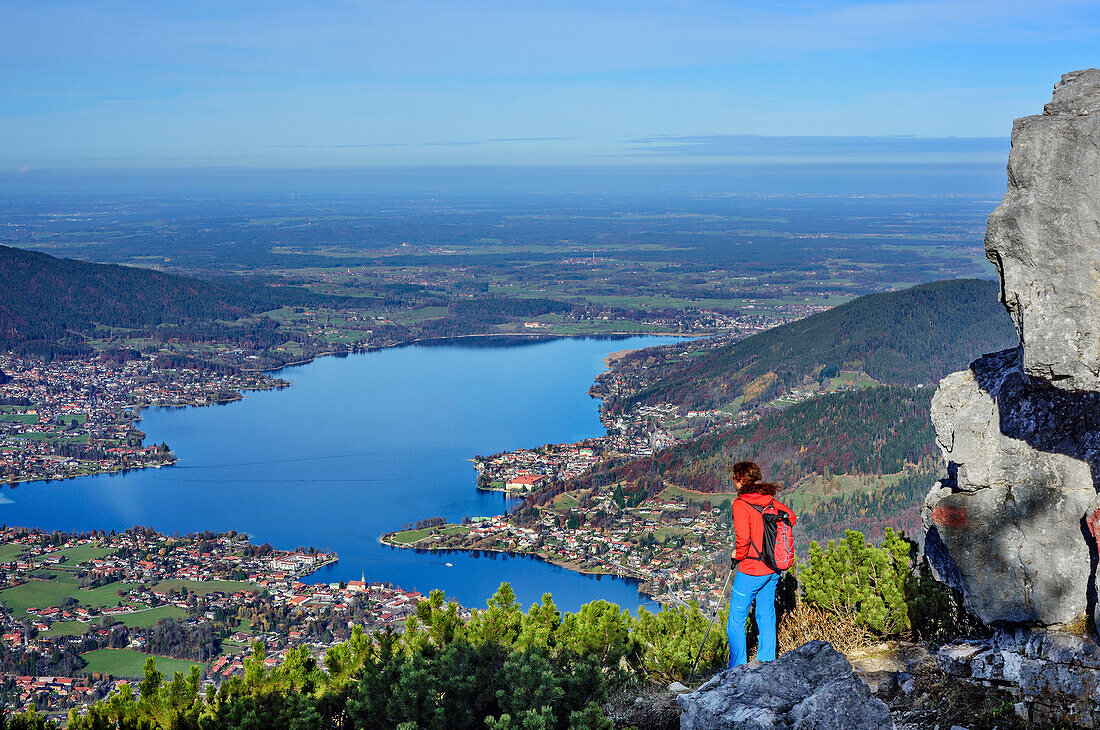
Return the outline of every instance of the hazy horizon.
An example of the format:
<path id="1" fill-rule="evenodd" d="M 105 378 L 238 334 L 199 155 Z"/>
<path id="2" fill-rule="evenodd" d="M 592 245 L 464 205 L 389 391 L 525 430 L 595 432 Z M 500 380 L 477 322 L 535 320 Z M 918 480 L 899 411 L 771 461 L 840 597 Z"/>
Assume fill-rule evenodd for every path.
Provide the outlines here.
<path id="1" fill-rule="evenodd" d="M 667 0 L 601 3 L 477 0 L 459 6 L 435 0 L 399 4 L 382 0 L 327 0 L 309 4 L 247 0 L 236 3 L 30 2 L 6 2 L 0 56 L 7 72 L 0 84 L 0 171 L 217 167 L 270 169 L 500 167 L 605 167 L 716 162 L 981 162 L 1002 158 L 1013 118 L 1039 111 L 1062 73 L 1097 64 L 1100 9 L 1088 2 L 908 2 L 738 3 Z"/>
<path id="2" fill-rule="evenodd" d="M 968 163 L 831 163 L 669 164 L 658 166 L 469 166 L 311 169 L 199 168 L 127 170 L 38 170 L 20 173 L 0 172 L 0 195 L 166 195 L 181 194 L 298 195 L 455 195 L 494 196 L 554 194 L 603 195 L 960 195 L 999 198 L 1005 191 L 1005 166 L 1002 159 L 996 162 Z"/>

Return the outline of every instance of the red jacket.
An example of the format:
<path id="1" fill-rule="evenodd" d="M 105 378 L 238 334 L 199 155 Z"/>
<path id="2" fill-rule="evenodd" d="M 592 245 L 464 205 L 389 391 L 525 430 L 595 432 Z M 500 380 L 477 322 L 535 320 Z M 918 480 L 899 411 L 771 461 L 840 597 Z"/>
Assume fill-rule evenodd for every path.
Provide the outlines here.
<path id="1" fill-rule="evenodd" d="M 735 547 L 733 559 L 739 561 L 738 570 L 749 575 L 760 576 L 774 572 L 758 558 L 758 551 L 763 542 L 763 519 L 761 514 L 750 505 L 764 507 L 774 500 L 775 508 L 788 513 L 791 525 L 795 525 L 796 517 L 791 509 L 770 495 L 758 493 L 745 493 L 732 502 L 732 512 L 735 535 Z"/>

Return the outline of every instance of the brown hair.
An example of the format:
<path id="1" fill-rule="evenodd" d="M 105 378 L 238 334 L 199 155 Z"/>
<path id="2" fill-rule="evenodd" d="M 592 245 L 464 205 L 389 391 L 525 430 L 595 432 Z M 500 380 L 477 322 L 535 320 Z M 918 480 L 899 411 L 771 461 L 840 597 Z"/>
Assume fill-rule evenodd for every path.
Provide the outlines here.
<path id="1" fill-rule="evenodd" d="M 734 463 L 728 470 L 735 481 L 739 482 L 738 494 L 759 493 L 770 495 L 774 495 L 779 487 L 774 484 L 762 481 L 762 473 L 760 468 L 756 463 L 749 461 Z"/>

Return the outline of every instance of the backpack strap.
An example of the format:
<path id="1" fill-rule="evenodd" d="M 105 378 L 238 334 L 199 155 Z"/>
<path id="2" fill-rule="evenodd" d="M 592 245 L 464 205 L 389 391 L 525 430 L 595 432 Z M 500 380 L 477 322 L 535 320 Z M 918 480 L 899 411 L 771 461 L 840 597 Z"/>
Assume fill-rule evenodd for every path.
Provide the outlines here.
<path id="1" fill-rule="evenodd" d="M 765 510 L 774 503 L 774 496 L 768 504 L 763 506 L 763 507 L 755 505 L 745 500 L 738 496 L 737 499 L 758 512 L 763 520 L 764 509 Z M 750 528 L 749 545 L 757 552 L 757 557 L 748 559 L 755 559 L 763 562 L 762 547 L 758 548 L 752 540 L 751 530 Z"/>

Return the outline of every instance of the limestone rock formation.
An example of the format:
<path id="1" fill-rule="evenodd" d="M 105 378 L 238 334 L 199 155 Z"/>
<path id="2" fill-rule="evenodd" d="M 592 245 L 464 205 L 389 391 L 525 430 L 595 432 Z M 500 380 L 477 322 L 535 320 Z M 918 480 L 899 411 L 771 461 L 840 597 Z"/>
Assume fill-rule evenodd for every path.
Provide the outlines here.
<path id="1" fill-rule="evenodd" d="M 1008 692 L 1014 700 L 1014 713 L 1035 727 L 1100 727 L 1100 707 L 1095 700 L 1100 694 L 1100 647 L 1091 638 L 1064 634 L 1017 630 L 1010 632 L 996 632 L 991 638 L 943 647 L 936 653 L 936 661 L 946 673 L 978 685 L 995 686 Z"/>
<path id="2" fill-rule="evenodd" d="M 1094 526 L 1098 504 L 1092 466 L 1100 464 L 1100 393 L 1074 394 L 1032 382 L 1021 371 L 1016 349 L 980 358 L 969 369 L 943 379 L 932 401 L 932 418 L 951 476 L 936 485 L 926 500 L 927 552 L 941 578 L 963 592 L 967 608 L 986 623 L 1001 622 L 1047 625 L 1072 623 L 1086 612 L 1093 564 L 1092 547 L 1082 530 L 1086 515 Z"/>
<path id="3" fill-rule="evenodd" d="M 1067 73 L 1055 88 L 1053 100 L 1040 115 L 1021 118 L 1014 123 L 1008 169 L 1009 187 L 1000 207 L 990 216 L 985 241 L 987 256 L 995 264 L 1002 282 L 1001 298 L 1016 325 L 1022 346 L 1024 372 L 1066 390 L 1100 390 L 1100 171 L 1100 69 Z"/>
<path id="4" fill-rule="evenodd" d="M 1100 168 L 1100 69 L 1065 74 L 1044 114 L 1015 121 L 1007 195 L 989 220 L 985 246 L 1001 277 L 1001 298 L 1021 335 L 1019 348 L 979 358 L 968 370 L 945 377 L 932 401 L 932 419 L 950 476 L 934 485 L 925 502 L 926 552 L 940 578 L 962 591 L 968 608 L 986 623 L 1056 626 L 1078 622 L 1096 607 L 1097 540 L 1100 535 Z"/>
<path id="5" fill-rule="evenodd" d="M 680 730 L 717 730 L 731 728 L 750 730 L 778 729 L 855 730 L 886 730 L 894 727 L 889 710 L 881 700 L 871 696 L 867 685 L 855 676 L 849 661 L 826 642 L 811 641 L 771 662 L 753 662 L 717 675 L 693 693 L 681 695 L 677 698 L 681 708 Z"/>

